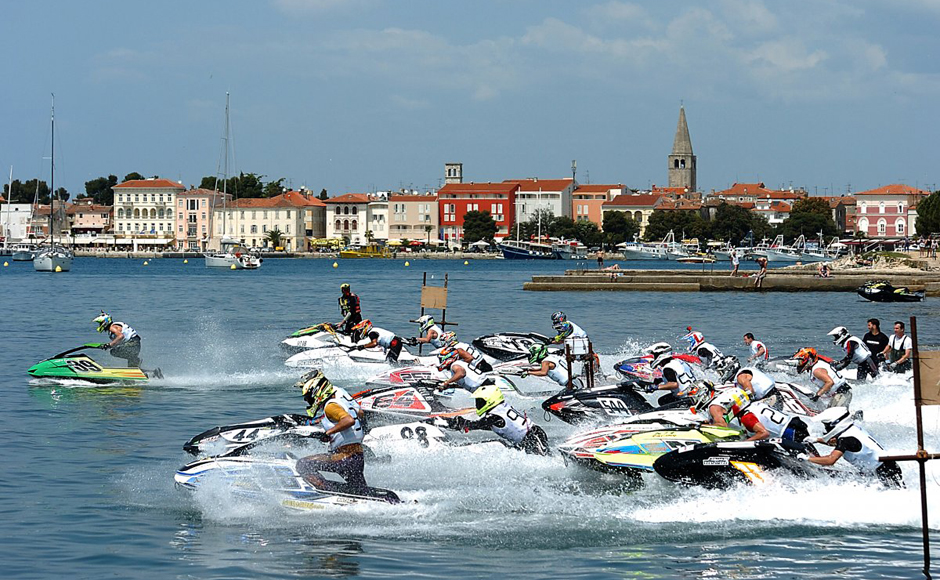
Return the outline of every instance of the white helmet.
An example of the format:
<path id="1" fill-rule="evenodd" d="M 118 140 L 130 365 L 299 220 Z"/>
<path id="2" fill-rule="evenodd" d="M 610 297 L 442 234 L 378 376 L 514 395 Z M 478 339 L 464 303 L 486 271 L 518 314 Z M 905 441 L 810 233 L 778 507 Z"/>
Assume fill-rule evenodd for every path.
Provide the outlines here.
<path id="1" fill-rule="evenodd" d="M 654 368 L 658 368 L 663 366 L 674 359 L 671 352 L 666 352 L 659 355 L 652 361 L 651 366 Z"/>
<path id="2" fill-rule="evenodd" d="M 824 428 L 825 432 L 820 439 L 827 441 L 840 435 L 853 426 L 854 422 L 847 408 L 845 407 L 833 407 L 825 410 L 814 417 L 813 420 L 821 424 Z"/>
<path id="3" fill-rule="evenodd" d="M 653 355 L 654 358 L 664 353 L 668 353 L 672 351 L 672 345 L 666 342 L 658 342 L 645 349 L 643 353 Z"/>
<path id="4" fill-rule="evenodd" d="M 833 344 L 841 346 L 847 341 L 850 336 L 849 332 L 847 328 L 843 326 L 840 326 L 835 328 L 827 334 L 833 338 Z"/>
<path id="5" fill-rule="evenodd" d="M 432 327 L 435 323 L 433 317 L 429 315 L 423 315 L 415 321 L 420 325 L 420 332 L 423 333 Z"/>

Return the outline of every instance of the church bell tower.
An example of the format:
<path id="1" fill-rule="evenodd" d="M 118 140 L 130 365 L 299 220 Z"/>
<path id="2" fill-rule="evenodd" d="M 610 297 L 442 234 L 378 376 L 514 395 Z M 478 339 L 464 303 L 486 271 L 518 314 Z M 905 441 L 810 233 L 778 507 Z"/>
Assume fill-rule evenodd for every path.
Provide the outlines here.
<path id="1" fill-rule="evenodd" d="M 680 105 L 679 118 L 672 152 L 668 157 L 668 187 L 673 188 L 683 188 L 691 192 L 697 191 L 696 174 L 696 158 L 693 151 L 684 109 Z"/>

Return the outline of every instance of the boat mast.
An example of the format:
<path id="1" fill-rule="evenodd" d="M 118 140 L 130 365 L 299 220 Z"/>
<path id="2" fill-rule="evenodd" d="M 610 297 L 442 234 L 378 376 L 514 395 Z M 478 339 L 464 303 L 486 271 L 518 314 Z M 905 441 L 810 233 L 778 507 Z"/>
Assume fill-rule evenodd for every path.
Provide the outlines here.
<path id="1" fill-rule="evenodd" d="M 55 207 L 54 202 L 55 198 L 54 175 L 55 170 L 54 157 L 55 131 L 54 114 L 54 93 L 52 93 L 51 122 L 51 174 L 50 181 L 51 185 L 50 198 L 50 220 L 49 225 L 50 247 L 50 251 L 54 250 L 55 245 L 54 228 L 54 211 Z"/>
<path id="2" fill-rule="evenodd" d="M 7 193 L 7 215 L 5 239 L 5 244 L 8 248 L 10 245 L 10 234 L 12 230 L 11 214 L 12 194 L 12 183 L 13 167 L 11 164 L 9 176 L 9 183 Z"/>

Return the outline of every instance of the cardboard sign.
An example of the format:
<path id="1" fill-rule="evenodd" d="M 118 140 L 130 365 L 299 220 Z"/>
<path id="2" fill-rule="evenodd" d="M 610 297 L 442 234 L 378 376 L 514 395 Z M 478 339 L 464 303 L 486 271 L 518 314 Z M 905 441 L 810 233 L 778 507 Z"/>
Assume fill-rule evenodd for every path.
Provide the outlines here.
<path id="1" fill-rule="evenodd" d="M 421 299 L 421 307 L 426 308 L 443 310 L 447 308 L 447 288 L 443 287 L 426 286 L 422 286 Z"/>
<path id="2" fill-rule="evenodd" d="M 921 400 L 920 405 L 940 405 L 940 351 L 919 351 L 918 356 Z"/>

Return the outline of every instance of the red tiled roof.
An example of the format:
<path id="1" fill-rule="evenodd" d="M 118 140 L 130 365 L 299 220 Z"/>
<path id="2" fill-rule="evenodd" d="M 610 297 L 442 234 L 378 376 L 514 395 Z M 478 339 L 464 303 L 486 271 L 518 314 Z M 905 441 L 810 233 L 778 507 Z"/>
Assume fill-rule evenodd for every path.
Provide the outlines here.
<path id="1" fill-rule="evenodd" d="M 438 195 L 414 195 L 400 194 L 398 195 L 392 195 L 389 197 L 389 201 L 394 202 L 436 202 Z"/>
<path id="2" fill-rule="evenodd" d="M 863 195 L 921 195 L 925 196 L 930 195 L 930 192 L 902 184 L 893 184 L 869 190 L 855 193 L 856 196 Z"/>
<path id="3" fill-rule="evenodd" d="M 702 203 L 698 201 L 686 200 L 674 200 L 664 197 L 659 200 L 654 209 L 661 210 L 698 210 L 702 208 Z"/>
<path id="4" fill-rule="evenodd" d="M 275 197 L 282 197 L 295 206 L 308 206 L 325 207 L 325 202 L 310 194 L 305 194 L 298 191 L 289 191 Z"/>
<path id="5" fill-rule="evenodd" d="M 682 195 L 690 193 L 694 193 L 689 191 L 684 187 L 671 187 L 657 186 L 654 184 L 651 188 L 651 193 L 664 193 L 678 195 Z"/>
<path id="6" fill-rule="evenodd" d="M 328 199 L 324 202 L 327 204 L 334 203 L 368 203 L 372 200 L 368 194 L 348 193 L 343 195 Z"/>
<path id="7" fill-rule="evenodd" d="M 217 191 L 204 188 L 195 188 L 177 194 L 178 197 L 210 196 L 215 195 L 221 196 L 224 193 L 221 191 Z"/>
<path id="8" fill-rule="evenodd" d="M 558 179 L 549 179 L 545 180 L 534 178 L 529 179 L 509 180 L 505 180 L 504 183 L 518 183 L 520 186 L 520 191 L 526 192 L 549 191 L 562 191 L 571 185 L 574 180 L 570 178 Z"/>
<path id="9" fill-rule="evenodd" d="M 299 192 L 292 191 L 269 198 L 241 198 L 236 200 L 232 203 L 232 207 L 241 208 L 293 208 L 313 206 L 325 206 L 324 202 L 312 197 L 307 197 Z"/>
<path id="10" fill-rule="evenodd" d="M 438 196 L 446 194 L 475 193 L 511 193 L 519 189 L 520 185 L 519 182 L 504 182 L 500 183 L 484 182 L 479 183 L 454 183 L 444 185 L 438 192 Z"/>
<path id="11" fill-rule="evenodd" d="M 66 210 L 66 214 L 75 214 L 81 212 L 86 212 L 90 213 L 103 212 L 110 213 L 113 206 L 89 204 L 69 204 Z"/>
<path id="12" fill-rule="evenodd" d="M 184 186 L 177 182 L 161 178 L 152 178 L 154 179 L 132 180 L 113 186 L 113 189 L 122 188 L 144 188 L 148 189 L 161 188 L 172 188 L 185 190 Z"/>
<path id="13" fill-rule="evenodd" d="M 647 206 L 652 207 L 664 196 L 660 194 L 626 194 L 616 196 L 613 200 L 605 202 L 602 206 L 609 207 L 638 207 Z"/>

